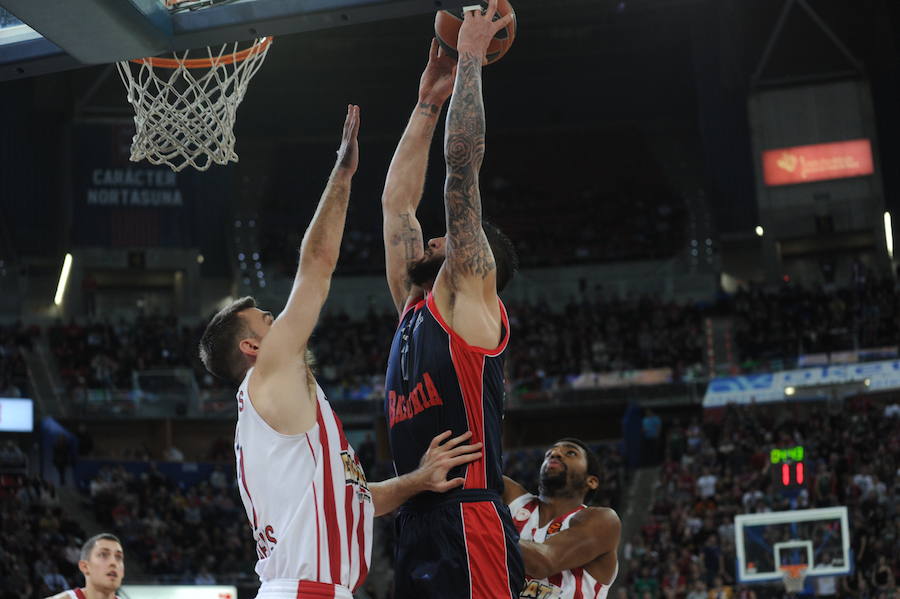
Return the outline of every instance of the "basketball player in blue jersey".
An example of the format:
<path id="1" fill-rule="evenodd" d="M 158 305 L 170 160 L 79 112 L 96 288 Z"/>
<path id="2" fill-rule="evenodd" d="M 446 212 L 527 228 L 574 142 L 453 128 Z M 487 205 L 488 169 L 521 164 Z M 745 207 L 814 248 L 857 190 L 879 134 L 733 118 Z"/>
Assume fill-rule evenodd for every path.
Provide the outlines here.
<path id="1" fill-rule="evenodd" d="M 583 441 L 564 437 L 546 451 L 539 475 L 539 495 L 532 495 L 512 479 L 505 477 L 504 501 L 509 505 L 515 527 L 520 535 L 520 543 L 527 579 L 520 595 L 521 599 L 551 598 L 556 599 L 605 599 L 618 571 L 617 554 L 621 525 L 615 510 L 604 507 L 590 507 L 586 505 L 600 484 L 601 470 L 599 458 Z"/>
<path id="2" fill-rule="evenodd" d="M 391 347 L 386 378 L 386 409 L 392 453 L 398 475 L 415 469 L 435 431 L 450 430 L 456 435 L 471 431 L 471 442 L 483 443 L 483 458 L 450 471 L 465 480 L 463 487 L 442 495 L 424 493 L 405 503 L 397 517 L 395 587 L 396 599 L 497 599 L 518 597 L 524 577 L 515 529 L 502 498 L 501 437 L 504 392 L 503 371 L 504 353 L 509 337 L 509 321 L 498 295 L 516 270 L 515 252 L 507 238 L 482 222 L 478 177 L 485 146 L 485 121 L 481 87 L 481 69 L 491 37 L 510 21 L 505 17 L 492 22 L 497 0 L 492 1 L 486 12 L 467 10 L 458 38 L 458 66 L 432 42 L 428 63 L 421 78 L 418 102 L 392 160 L 383 195 L 384 229 L 388 283 L 401 319 Z M 422 194 L 429 145 L 442 107 L 452 92 L 445 134 L 446 183 L 444 196 L 447 236 L 429 240 L 426 248 L 415 213 Z"/>

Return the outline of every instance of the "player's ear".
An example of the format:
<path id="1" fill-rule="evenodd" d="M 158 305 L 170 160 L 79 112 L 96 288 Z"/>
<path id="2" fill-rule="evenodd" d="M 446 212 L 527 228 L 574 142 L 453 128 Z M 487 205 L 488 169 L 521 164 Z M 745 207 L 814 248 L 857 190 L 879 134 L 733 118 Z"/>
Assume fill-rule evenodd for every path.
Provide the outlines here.
<path id="1" fill-rule="evenodd" d="M 599 488 L 600 481 L 598 477 L 594 475 L 588 475 L 586 479 L 586 483 L 589 489 L 593 491 Z"/>
<path id="2" fill-rule="evenodd" d="M 260 340 L 255 338 L 245 338 L 240 341 L 239 346 L 240 351 L 245 355 L 254 357 L 258 355 L 260 344 Z"/>
<path id="3" fill-rule="evenodd" d="M 78 565 L 78 567 L 82 574 L 83 574 L 86 578 L 89 573 L 89 569 L 88 562 L 85 560 L 79 560 Z"/>

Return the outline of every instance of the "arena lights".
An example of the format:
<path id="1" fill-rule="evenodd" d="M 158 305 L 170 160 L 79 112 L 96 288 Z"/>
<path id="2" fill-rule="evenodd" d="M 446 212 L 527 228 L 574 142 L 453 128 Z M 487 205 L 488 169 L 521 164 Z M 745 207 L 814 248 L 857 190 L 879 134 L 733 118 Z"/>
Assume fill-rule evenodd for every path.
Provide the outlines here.
<path id="1" fill-rule="evenodd" d="M 883 216 L 884 220 L 884 228 L 886 244 L 887 251 L 890 258 L 893 259 L 893 238 L 891 218 L 890 212 L 885 211 Z"/>
<path id="2" fill-rule="evenodd" d="M 793 386 L 789 386 L 784 388 L 784 394 L 787 396 L 792 396 L 796 393 L 796 389 Z"/>
<path id="3" fill-rule="evenodd" d="M 73 258 L 71 254 L 67 253 L 65 256 L 54 300 L 54 304 L 59 307 L 62 303 L 68 279 L 70 274 Z"/>
<path id="4" fill-rule="evenodd" d="M 758 225 L 755 228 L 755 232 L 757 236 L 762 237 L 764 234 L 764 230 L 762 226 Z"/>

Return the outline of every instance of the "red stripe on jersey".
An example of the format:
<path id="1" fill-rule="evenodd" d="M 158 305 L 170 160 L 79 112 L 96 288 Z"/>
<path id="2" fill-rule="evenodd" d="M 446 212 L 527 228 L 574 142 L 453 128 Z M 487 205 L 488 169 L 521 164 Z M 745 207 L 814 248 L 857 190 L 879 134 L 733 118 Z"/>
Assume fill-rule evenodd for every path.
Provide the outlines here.
<path id="1" fill-rule="evenodd" d="M 425 303 L 425 298 L 415 298 L 409 300 L 409 302 L 402 312 L 399 319 L 398 323 L 403 321 L 406 316 L 410 310 L 417 310 L 421 308 Z"/>
<path id="2" fill-rule="evenodd" d="M 512 514 L 514 527 L 516 528 L 517 532 L 521 533 L 525 525 L 529 520 L 534 511 L 537 507 L 539 502 L 537 498 L 534 498 L 524 505 L 519 511 L 524 510 L 528 511 L 529 515 L 526 519 L 519 519 L 516 514 Z"/>
<path id="3" fill-rule="evenodd" d="M 74 590 L 73 588 L 74 595 L 79 599 L 86 599 L 86 596 L 84 592 L 81 588 L 75 588 Z"/>
<path id="4" fill-rule="evenodd" d="M 503 337 L 496 348 L 490 349 L 470 345 L 445 322 L 436 305 L 433 293 L 428 295 L 426 302 L 427 307 L 443 330 L 452 338 L 456 340 L 468 351 L 483 354 L 492 357 L 498 356 L 504 351 L 509 341 L 510 331 L 507 312 L 501 300 L 498 299 L 500 310 Z"/>
<path id="5" fill-rule="evenodd" d="M 318 501 L 317 497 L 315 481 L 313 481 L 314 506 L 316 517 L 316 568 L 317 578 L 321 578 L 321 557 L 319 549 L 321 546 L 321 540 L 320 535 Z M 311 444 L 308 433 L 307 432 L 306 438 L 314 463 L 316 463 L 315 453 Z"/>
<path id="6" fill-rule="evenodd" d="M 576 513 L 580 511 L 586 507 L 582 505 L 577 507 L 571 511 L 554 519 L 548 529 L 553 527 L 553 524 L 558 524 L 561 526 L 565 520 L 567 518 L 571 515 Z"/>
<path id="7" fill-rule="evenodd" d="M 366 580 L 368 570 L 365 553 L 366 542 L 365 531 L 365 500 L 360 500 L 359 505 L 360 515 L 357 527 L 357 538 L 359 553 L 359 575 L 353 589 L 354 593 L 360 585 Z"/>
<path id="8" fill-rule="evenodd" d="M 484 422 L 483 371 L 485 358 L 483 354 L 469 352 L 461 346 L 459 340 L 451 335 L 449 349 L 463 400 L 468 425 L 472 435 L 468 443 L 484 443 L 485 439 Z M 485 458 L 487 451 L 486 446 L 482 450 L 482 457 L 467 465 L 463 489 L 487 489 Z"/>
<path id="9" fill-rule="evenodd" d="M 557 573 L 548 577 L 548 581 L 555 586 L 560 587 L 562 586 L 562 581 L 563 577 L 562 573 Z"/>
<path id="10" fill-rule="evenodd" d="M 334 585 L 320 582 L 301 580 L 298 584 L 296 599 L 335 599 L 335 594 Z"/>
<path id="11" fill-rule="evenodd" d="M 329 556 L 331 583 L 340 584 L 341 580 L 340 530 L 336 513 L 334 484 L 328 435 L 321 409 L 317 409 L 317 416 L 320 432 L 320 443 L 322 447 L 323 455 L 324 503 L 326 532 Z"/>
<path id="12" fill-rule="evenodd" d="M 594 584 L 594 599 L 599 599 L 602 590 L 604 585 L 602 583 L 598 582 Z"/>
<path id="13" fill-rule="evenodd" d="M 347 563 L 352 576 L 353 546 L 353 540 L 356 524 L 353 511 L 354 489 L 352 484 L 346 484 L 345 480 L 345 519 L 347 542 Z M 337 426 L 342 452 L 349 450 L 349 443 L 346 438 L 343 427 L 342 422 L 338 416 L 334 414 L 335 421 Z M 364 515 L 360 506 L 360 516 Z M 354 581 L 350 581 L 352 586 Z"/>
<path id="14" fill-rule="evenodd" d="M 570 571 L 573 575 L 575 580 L 574 592 L 573 599 L 584 599 L 582 588 L 583 568 L 574 568 Z"/>
<path id="15" fill-rule="evenodd" d="M 257 528 L 257 516 L 253 502 L 246 480 L 244 465 L 244 459 L 243 448 L 239 449 L 240 455 L 240 461 L 239 465 L 241 478 L 241 482 L 249 501 L 250 501 L 253 520 L 254 535 Z"/>
<path id="16" fill-rule="evenodd" d="M 471 599 L 497 599 L 512 597 L 510 587 L 507 563 L 507 556 L 504 530 L 494 505 L 490 502 L 461 503 L 465 540 L 469 564 Z"/>

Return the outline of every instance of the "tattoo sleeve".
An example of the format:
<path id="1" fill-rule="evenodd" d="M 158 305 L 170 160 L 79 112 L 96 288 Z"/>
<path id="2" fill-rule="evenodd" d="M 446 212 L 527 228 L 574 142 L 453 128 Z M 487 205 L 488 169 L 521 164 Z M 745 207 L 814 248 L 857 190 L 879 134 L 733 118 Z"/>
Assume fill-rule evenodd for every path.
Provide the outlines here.
<path id="1" fill-rule="evenodd" d="M 447 257 L 452 273 L 484 279 L 496 268 L 493 256 L 482 228 L 482 215 L 481 200 L 478 185 L 478 174 L 485 151 L 485 119 L 481 86 L 481 58 L 473 54 L 467 52 L 460 57 L 455 86 L 448 112 L 445 140 L 445 156 L 447 167 L 445 186 L 445 206 L 448 236 Z"/>
<path id="2" fill-rule="evenodd" d="M 402 224 L 394 233 L 389 240 L 392 246 L 397 247 L 402 246 L 404 253 L 404 263 L 408 266 L 421 257 L 422 251 L 422 239 L 421 232 L 412 224 L 414 216 L 405 212 L 398 215 Z M 404 280 L 404 284 L 408 290 L 412 283 L 408 278 Z"/>

